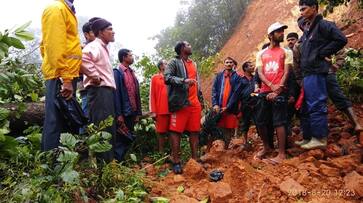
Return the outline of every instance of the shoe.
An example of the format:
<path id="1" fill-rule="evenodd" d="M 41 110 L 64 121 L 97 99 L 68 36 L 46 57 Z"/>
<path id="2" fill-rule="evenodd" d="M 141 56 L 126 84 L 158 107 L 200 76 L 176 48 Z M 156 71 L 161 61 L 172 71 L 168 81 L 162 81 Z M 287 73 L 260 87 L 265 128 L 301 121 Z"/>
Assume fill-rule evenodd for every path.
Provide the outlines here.
<path id="1" fill-rule="evenodd" d="M 172 169 L 175 174 L 182 174 L 182 168 L 180 163 L 173 163 Z"/>
<path id="2" fill-rule="evenodd" d="M 301 148 L 306 149 L 313 149 L 322 148 L 326 148 L 327 144 L 327 139 L 325 138 L 320 139 L 320 140 L 316 138 L 313 137 L 310 141 L 310 142 L 307 143 L 303 145 L 301 145 Z"/>
<path id="3" fill-rule="evenodd" d="M 295 144 L 300 146 L 303 145 L 307 144 L 309 141 L 310 140 L 306 140 L 304 139 L 300 141 L 296 141 L 294 142 Z"/>

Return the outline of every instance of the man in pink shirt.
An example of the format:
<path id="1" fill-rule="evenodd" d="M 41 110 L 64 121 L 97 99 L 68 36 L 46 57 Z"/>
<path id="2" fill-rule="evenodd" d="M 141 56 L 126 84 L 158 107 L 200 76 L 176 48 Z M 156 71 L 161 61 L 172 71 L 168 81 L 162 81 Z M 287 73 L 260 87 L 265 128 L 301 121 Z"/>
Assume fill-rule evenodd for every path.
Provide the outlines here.
<path id="1" fill-rule="evenodd" d="M 83 50 L 81 70 L 85 76 L 84 81 L 84 85 L 87 90 L 87 96 L 90 122 L 96 125 L 110 116 L 115 117 L 115 113 L 113 97 L 116 87 L 114 79 L 112 67 L 109 56 L 109 52 L 107 46 L 110 42 L 114 42 L 114 32 L 112 26 L 112 24 L 104 19 L 100 18 L 92 22 L 91 28 L 97 38 L 92 42 L 86 45 Z M 99 154 L 98 158 L 107 162 L 111 161 L 113 158 L 113 152 L 111 149 L 110 151 Z M 115 121 L 113 125 L 103 130 L 110 133 L 114 137 L 116 133 Z M 114 143 L 112 139 L 110 143 Z"/>

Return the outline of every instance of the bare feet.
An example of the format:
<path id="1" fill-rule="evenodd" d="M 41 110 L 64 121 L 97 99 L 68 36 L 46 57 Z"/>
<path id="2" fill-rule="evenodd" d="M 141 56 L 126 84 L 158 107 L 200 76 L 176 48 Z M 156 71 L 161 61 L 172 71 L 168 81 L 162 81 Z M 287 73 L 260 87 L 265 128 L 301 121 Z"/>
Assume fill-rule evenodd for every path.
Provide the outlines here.
<path id="1" fill-rule="evenodd" d="M 254 160 L 261 160 L 269 153 L 273 151 L 270 149 L 266 149 L 264 148 L 258 152 L 257 153 L 254 157 Z"/>
<path id="2" fill-rule="evenodd" d="M 274 165 L 280 164 L 282 161 L 286 159 L 286 155 L 279 155 L 275 157 L 270 159 L 264 159 L 263 161 L 266 163 Z"/>

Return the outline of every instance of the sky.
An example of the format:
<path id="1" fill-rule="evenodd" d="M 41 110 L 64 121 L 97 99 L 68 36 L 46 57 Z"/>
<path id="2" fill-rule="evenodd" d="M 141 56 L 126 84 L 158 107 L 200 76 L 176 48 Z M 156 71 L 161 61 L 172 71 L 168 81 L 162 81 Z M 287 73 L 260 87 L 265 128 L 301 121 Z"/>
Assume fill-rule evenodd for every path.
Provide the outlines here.
<path id="1" fill-rule="evenodd" d="M 116 43 L 121 45 L 121 47 L 131 49 L 135 54 L 140 55 L 145 54 L 150 55 L 155 53 L 154 47 L 157 42 L 150 39 L 152 37 L 160 33 L 161 30 L 173 25 L 177 12 L 183 9 L 187 9 L 187 6 L 180 2 L 186 2 L 179 0 L 102 0 L 75 0 L 74 2 L 76 9 L 76 16 L 93 17 L 101 17 L 106 19 L 112 23 L 115 33 L 115 37 Z M 0 13 L 0 17 L 1 21 L 0 26 L 1 31 L 7 28 L 11 28 L 15 25 L 21 25 L 32 19 L 31 27 L 37 28 L 41 28 L 41 18 L 42 12 L 46 6 L 54 0 L 1 0 L 2 11 Z"/>

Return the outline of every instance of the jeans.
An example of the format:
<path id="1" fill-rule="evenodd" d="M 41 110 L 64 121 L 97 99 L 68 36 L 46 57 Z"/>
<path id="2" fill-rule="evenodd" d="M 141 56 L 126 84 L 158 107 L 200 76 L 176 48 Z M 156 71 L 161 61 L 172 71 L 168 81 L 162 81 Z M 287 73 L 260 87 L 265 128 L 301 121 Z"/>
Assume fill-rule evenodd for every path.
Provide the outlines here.
<path id="1" fill-rule="evenodd" d="M 70 129 L 67 129 L 66 125 L 61 113 L 57 107 L 55 103 L 56 99 L 56 96 L 59 91 L 60 81 L 56 79 L 45 80 L 46 89 L 45 102 L 45 116 L 43 125 L 43 129 L 41 143 L 41 151 L 47 151 L 58 147 L 60 143 L 60 133 L 70 132 Z M 73 89 L 76 90 L 76 81 L 73 81 Z"/>
<path id="2" fill-rule="evenodd" d="M 327 112 L 328 114 L 327 101 L 328 95 L 326 83 L 327 76 L 322 74 L 316 74 L 304 77 L 303 81 L 304 95 L 304 102 L 301 111 L 301 126 L 303 133 L 304 139 L 308 140 L 314 137 L 320 139 L 328 136 L 328 129 Z"/>

